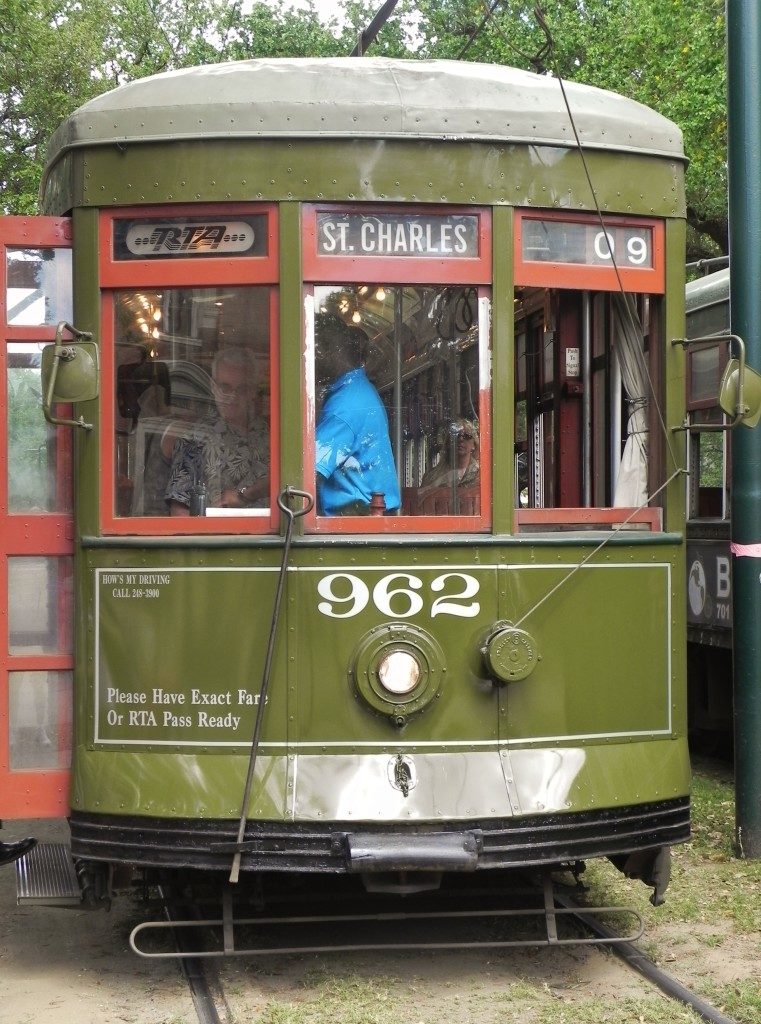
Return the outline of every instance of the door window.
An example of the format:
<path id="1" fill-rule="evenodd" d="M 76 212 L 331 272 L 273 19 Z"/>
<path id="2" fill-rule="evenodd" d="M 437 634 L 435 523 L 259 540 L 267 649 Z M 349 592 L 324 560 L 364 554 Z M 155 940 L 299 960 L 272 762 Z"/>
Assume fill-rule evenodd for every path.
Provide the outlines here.
<path id="1" fill-rule="evenodd" d="M 0 622 L 0 818 L 58 817 L 67 814 L 72 726 L 73 629 L 73 537 L 71 469 L 72 429 L 47 426 L 41 408 L 41 354 L 43 346 L 54 341 L 59 321 L 73 322 L 71 276 L 71 221 L 66 218 L 0 217 L 0 378 L 3 382 L 5 410 L 0 422 L 0 590 L 4 602 Z"/>
<path id="2" fill-rule="evenodd" d="M 61 320 L 72 321 L 71 273 L 71 250 L 63 248 L 17 248 L 7 247 L 6 252 L 6 321 L 9 326 L 55 326 Z"/>
<path id="3" fill-rule="evenodd" d="M 65 512 L 71 512 L 71 494 L 70 435 L 65 428 L 55 428 L 46 422 L 41 413 L 41 344 L 31 343 L 9 343 L 7 347 L 7 425 L 8 453 L 7 468 L 8 510 L 11 514 Z"/>

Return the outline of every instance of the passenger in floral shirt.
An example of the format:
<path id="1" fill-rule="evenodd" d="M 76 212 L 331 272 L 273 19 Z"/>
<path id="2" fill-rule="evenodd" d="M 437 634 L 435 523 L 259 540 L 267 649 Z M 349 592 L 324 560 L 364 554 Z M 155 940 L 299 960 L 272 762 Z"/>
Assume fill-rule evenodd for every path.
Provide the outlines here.
<path id="1" fill-rule="evenodd" d="M 267 507 L 269 503 L 269 437 L 266 423 L 253 412 L 253 376 L 249 353 L 240 347 L 218 352 L 212 366 L 212 389 L 217 412 L 194 426 L 190 436 L 178 440 L 174 447 L 170 474 L 165 496 L 171 514 L 176 516 L 203 515 L 206 507 L 225 507 L 232 508 Z"/>

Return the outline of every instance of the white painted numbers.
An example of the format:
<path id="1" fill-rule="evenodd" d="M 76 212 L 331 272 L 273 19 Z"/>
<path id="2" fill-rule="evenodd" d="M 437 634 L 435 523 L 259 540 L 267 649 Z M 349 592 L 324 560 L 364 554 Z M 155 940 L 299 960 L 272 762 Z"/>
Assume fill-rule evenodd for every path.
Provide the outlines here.
<path id="1" fill-rule="evenodd" d="M 474 576 L 459 572 L 448 572 L 436 576 L 427 587 L 421 577 L 405 572 L 392 573 L 382 577 L 371 589 L 356 573 L 336 572 L 321 578 L 317 585 L 318 594 L 323 600 L 318 603 L 318 611 L 327 617 L 344 619 L 359 615 L 371 602 L 382 615 L 390 618 L 401 619 L 427 613 L 430 619 L 442 615 L 470 618 L 477 616 L 480 610 L 480 602 L 472 600 L 479 594 L 480 583 Z"/>
<path id="2" fill-rule="evenodd" d="M 626 261 L 635 266 L 651 265 L 651 259 L 647 239 L 641 234 L 630 235 L 624 239 L 625 243 L 623 254 Z M 609 260 L 613 258 L 616 248 L 616 238 L 609 232 L 600 231 L 594 237 L 594 254 L 598 261 Z"/>

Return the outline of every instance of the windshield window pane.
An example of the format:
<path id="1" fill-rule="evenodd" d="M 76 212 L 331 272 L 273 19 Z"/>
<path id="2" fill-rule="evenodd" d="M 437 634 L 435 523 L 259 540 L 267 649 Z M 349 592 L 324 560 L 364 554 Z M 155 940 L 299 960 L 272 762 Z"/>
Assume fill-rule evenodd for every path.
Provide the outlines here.
<path id="1" fill-rule="evenodd" d="M 482 457 L 479 427 L 479 338 L 477 289 L 465 286 L 397 286 L 346 284 L 315 288 L 316 483 L 319 515 L 330 516 L 381 514 L 415 516 L 480 515 L 480 465 Z"/>
<path id="2" fill-rule="evenodd" d="M 263 287 L 228 287 L 119 292 L 115 297 L 115 447 L 116 481 L 115 507 L 117 516 L 266 516 L 269 503 L 270 431 L 270 289 Z"/>

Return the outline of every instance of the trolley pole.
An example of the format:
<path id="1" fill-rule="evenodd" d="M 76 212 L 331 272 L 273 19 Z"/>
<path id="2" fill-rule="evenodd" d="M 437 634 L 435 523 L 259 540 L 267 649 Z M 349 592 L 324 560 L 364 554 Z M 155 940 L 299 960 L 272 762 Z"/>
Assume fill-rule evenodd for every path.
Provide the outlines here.
<path id="1" fill-rule="evenodd" d="M 736 846 L 740 858 L 761 858 L 761 428 L 747 429 L 741 425 L 732 432 L 731 540 L 733 588 L 734 731 L 735 743 Z M 730 260 L 731 272 L 731 330 L 745 340 L 748 365 L 761 371 L 761 8 L 757 0 L 727 0 Z"/>

